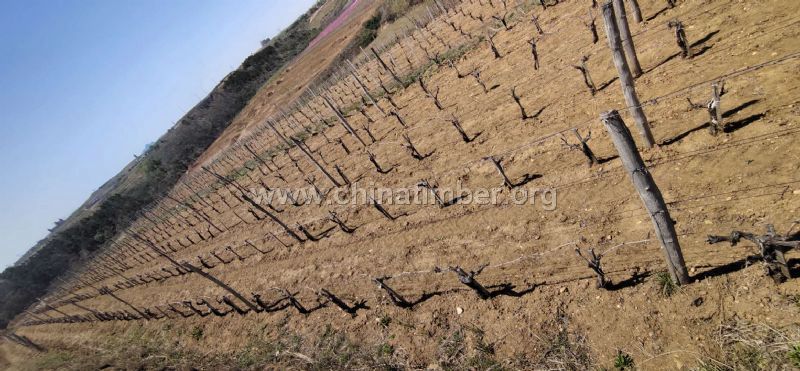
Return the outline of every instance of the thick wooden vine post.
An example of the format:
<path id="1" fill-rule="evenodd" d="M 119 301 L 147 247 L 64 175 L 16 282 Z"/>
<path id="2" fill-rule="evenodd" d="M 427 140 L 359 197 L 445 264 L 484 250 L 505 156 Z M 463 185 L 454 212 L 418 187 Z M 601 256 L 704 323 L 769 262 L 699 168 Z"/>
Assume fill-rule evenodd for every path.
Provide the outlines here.
<path id="1" fill-rule="evenodd" d="M 631 135 L 617 111 L 614 110 L 601 114 L 601 119 L 611 137 L 626 170 L 629 174 L 633 183 L 652 219 L 656 235 L 664 251 L 669 272 L 674 282 L 680 284 L 688 284 L 690 281 L 674 226 L 665 202 L 661 193 L 643 162 Z"/>
<path id="2" fill-rule="evenodd" d="M 635 88 L 634 81 L 622 50 L 622 42 L 615 18 L 615 13 L 613 8 L 611 2 L 607 2 L 602 7 L 603 16 L 610 49 L 619 75 L 624 97 L 646 146 L 650 148 L 654 146 L 655 142 L 649 126 L 649 123 L 640 104 Z"/>
<path id="3" fill-rule="evenodd" d="M 616 20 L 619 30 L 627 60 L 634 77 L 638 77 L 642 75 L 642 71 L 635 48 L 629 26 L 627 19 L 627 16 L 623 0 L 611 0 L 613 5 Z"/>

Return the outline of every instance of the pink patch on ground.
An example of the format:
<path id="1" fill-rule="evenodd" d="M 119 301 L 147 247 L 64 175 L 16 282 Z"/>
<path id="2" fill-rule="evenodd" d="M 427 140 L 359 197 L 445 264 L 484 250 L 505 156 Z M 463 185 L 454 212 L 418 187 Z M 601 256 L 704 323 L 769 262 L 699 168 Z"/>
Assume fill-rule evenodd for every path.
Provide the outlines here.
<path id="1" fill-rule="evenodd" d="M 314 39 L 308 45 L 307 49 L 309 49 L 316 45 L 320 40 L 326 36 L 331 33 L 343 24 L 347 19 L 352 14 L 360 0 L 352 0 L 351 2 L 339 16 L 332 22 Z"/>

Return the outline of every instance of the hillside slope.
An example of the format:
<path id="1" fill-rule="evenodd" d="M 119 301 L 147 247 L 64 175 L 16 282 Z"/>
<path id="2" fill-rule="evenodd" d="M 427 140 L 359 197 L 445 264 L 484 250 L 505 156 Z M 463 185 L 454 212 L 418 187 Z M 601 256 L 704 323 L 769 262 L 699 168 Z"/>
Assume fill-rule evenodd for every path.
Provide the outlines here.
<path id="1" fill-rule="evenodd" d="M 112 239 L 140 212 L 152 206 L 152 202 L 159 199 L 176 184 L 190 166 L 220 135 L 266 81 L 302 51 L 326 23 L 332 21 L 341 8 L 328 6 L 311 25 L 307 18 L 325 3 L 321 1 L 264 47 L 246 59 L 241 66 L 225 77 L 218 85 L 147 150 L 101 187 L 61 225 L 36 245 L 14 266 L 0 273 L 0 327 L 4 327 L 6 323 L 45 291 L 54 279 L 73 267 L 80 267 L 90 255 L 105 248 Z"/>
<path id="2" fill-rule="evenodd" d="M 800 206 L 800 149 L 793 141 L 800 132 L 800 26 L 800 2 L 773 0 L 682 0 L 674 8 L 659 0 L 639 0 L 645 23 L 630 22 L 643 73 L 634 83 L 658 145 L 639 153 L 666 200 L 693 283 L 679 287 L 670 278 L 652 223 L 599 116 L 615 108 L 633 129 L 600 19 L 596 20 L 598 40 L 593 40 L 587 15 L 601 12 L 588 1 L 439 1 L 449 11 L 415 19 L 420 24 L 378 50 L 381 60 L 361 55 L 355 69 L 366 89 L 344 67 L 313 87 L 317 93 L 293 100 L 300 93 L 289 88 L 279 100 L 267 85 L 237 119 L 242 125 L 201 159 L 218 177 L 195 170 L 198 191 L 173 190 L 172 194 L 201 211 L 182 209 L 159 224 L 138 223 L 130 230 L 144 237 L 121 240 L 108 254 L 123 260 L 117 272 L 89 272 L 69 282 L 15 322 L 13 332 L 49 350 L 42 353 L 6 340 L 1 350 L 32 355 L 20 368 L 214 369 L 566 369 L 787 370 L 800 367 L 800 251 L 786 249 L 788 279 L 778 283 L 765 273 L 765 253 L 751 242 L 708 244 L 708 235 L 729 236 L 733 230 L 765 234 L 770 225 L 789 242 L 800 239 L 796 221 Z M 276 198 L 249 202 L 253 188 L 325 193 L 320 203 Z M 706 103 L 712 96 L 712 83 L 724 84 L 721 100 L 722 131 L 712 135 Z M 608 286 L 596 288 L 597 275 L 575 252 L 598 251 Z M 682 59 L 670 21 L 682 21 L 693 55 Z M 422 180 L 435 185 L 442 202 L 406 202 L 399 194 L 430 195 Z M 293 67 L 283 81 L 308 81 L 307 70 Z M 390 188 L 398 198 L 359 196 L 359 192 Z M 590 167 L 575 131 L 596 156 Z M 240 146 L 229 146 L 238 138 L 258 152 L 255 157 Z M 574 67 L 584 61 L 590 80 Z M 522 203 L 515 200 L 523 189 L 529 193 Z M 268 106 L 286 107 L 285 117 Z M 273 119 L 275 130 L 259 123 Z"/>

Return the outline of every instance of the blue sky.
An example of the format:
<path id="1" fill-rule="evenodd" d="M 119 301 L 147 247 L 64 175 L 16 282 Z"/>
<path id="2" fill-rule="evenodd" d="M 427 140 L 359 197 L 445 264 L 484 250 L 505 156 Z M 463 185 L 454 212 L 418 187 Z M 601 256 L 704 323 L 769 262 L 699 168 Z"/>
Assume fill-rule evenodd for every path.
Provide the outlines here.
<path id="1" fill-rule="evenodd" d="M 65 218 L 96 189 L 142 151 L 147 143 L 153 142 L 198 101 L 223 77 L 259 47 L 260 40 L 274 36 L 314 4 L 315 0 L 160 0 L 14 0 L 0 0 L 0 271 L 11 264 L 44 235 L 58 218 Z"/>

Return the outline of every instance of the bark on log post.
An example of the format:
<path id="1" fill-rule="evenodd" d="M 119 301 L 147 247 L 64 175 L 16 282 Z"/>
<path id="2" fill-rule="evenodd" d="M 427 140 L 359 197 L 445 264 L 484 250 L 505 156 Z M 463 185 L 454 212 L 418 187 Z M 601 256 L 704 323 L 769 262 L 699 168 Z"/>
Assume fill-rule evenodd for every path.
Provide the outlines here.
<path id="1" fill-rule="evenodd" d="M 327 172 L 327 171 L 311 154 L 303 145 L 298 139 L 292 137 L 292 140 L 295 144 L 307 157 L 329 180 L 335 187 L 339 187 L 342 185 L 338 181 L 333 178 L 331 174 Z"/>
<path id="2" fill-rule="evenodd" d="M 663 249 L 670 275 L 676 284 L 688 284 L 690 281 L 676 232 L 666 204 L 661 193 L 640 156 L 630 132 L 616 110 L 612 110 L 601 115 L 601 120 L 609 133 L 626 170 L 629 174 L 633 183 L 652 219 L 656 235 Z"/>
<path id="3" fill-rule="evenodd" d="M 640 8 L 638 2 L 638 0 L 628 0 L 629 4 L 630 2 L 631 11 L 634 21 L 638 23 L 642 23 L 643 21 Z"/>
<path id="4" fill-rule="evenodd" d="M 624 0 L 611 0 L 615 15 L 616 20 L 622 41 L 628 64 L 634 77 L 638 77 L 642 75 L 642 70 L 638 60 L 634 44 L 627 19 L 626 11 L 624 5 Z"/>
<path id="5" fill-rule="evenodd" d="M 634 81 L 622 50 L 622 42 L 620 38 L 619 31 L 615 18 L 614 9 L 611 2 L 607 2 L 602 8 L 607 37 L 616 68 L 617 68 L 623 93 L 628 107 L 636 123 L 641 136 L 648 148 L 652 148 L 655 142 L 647 120 L 636 93 Z"/>

